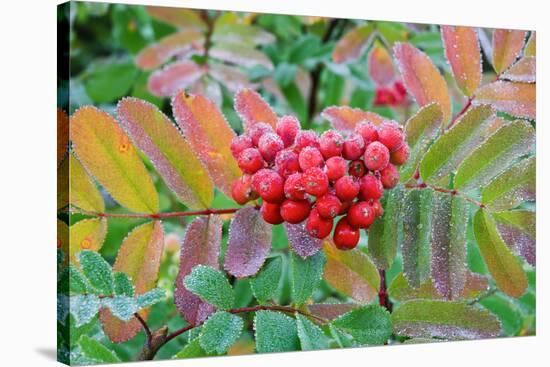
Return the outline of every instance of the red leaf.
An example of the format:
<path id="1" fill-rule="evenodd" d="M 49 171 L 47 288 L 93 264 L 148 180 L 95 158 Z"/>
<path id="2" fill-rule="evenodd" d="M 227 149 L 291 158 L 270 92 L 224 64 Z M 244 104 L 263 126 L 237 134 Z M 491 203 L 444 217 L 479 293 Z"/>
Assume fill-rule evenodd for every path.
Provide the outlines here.
<path id="1" fill-rule="evenodd" d="M 205 265 L 218 269 L 218 260 L 222 231 L 222 221 L 219 216 L 212 215 L 208 217 L 200 217 L 193 220 L 188 226 L 183 241 L 180 254 L 180 268 L 175 282 L 174 301 L 177 308 L 186 321 L 193 325 L 203 322 L 214 310 L 213 306 L 203 301 L 197 296 L 187 290 L 183 285 L 183 280 L 191 271 L 196 265 Z"/>
<path id="2" fill-rule="evenodd" d="M 284 226 L 286 230 L 290 245 L 296 254 L 304 258 L 311 256 L 315 254 L 322 249 L 322 240 L 315 238 L 311 237 L 307 232 L 304 227 L 303 223 L 299 224 L 295 224 L 285 223 Z"/>
<path id="3" fill-rule="evenodd" d="M 529 83 L 536 83 L 536 57 L 532 56 L 526 56 L 521 59 L 513 65 L 506 71 L 502 75 L 502 79 L 504 79 L 516 82 Z"/>
<path id="4" fill-rule="evenodd" d="M 252 84 L 248 80 L 248 76 L 236 67 L 226 65 L 224 64 L 216 63 L 211 65 L 210 66 L 210 75 L 221 83 L 225 85 L 231 92 L 236 92 L 244 88 L 252 87 Z"/>
<path id="5" fill-rule="evenodd" d="M 311 314 L 328 320 L 332 320 L 338 317 L 343 314 L 348 312 L 360 306 L 358 304 L 350 303 L 338 303 L 330 304 L 313 304 L 306 306 Z"/>
<path id="6" fill-rule="evenodd" d="M 532 119 L 536 119 L 536 88 L 535 84 L 519 83 L 503 81 L 498 81 L 481 87 L 477 93 L 474 102 L 476 104 L 490 104 L 500 111 L 508 113 L 514 116 Z"/>
<path id="7" fill-rule="evenodd" d="M 374 46 L 369 54 L 368 59 L 368 69 L 370 77 L 374 80 L 374 82 L 381 86 L 385 86 L 391 83 L 395 78 L 395 71 L 390 53 L 389 53 L 385 47 L 379 46 Z"/>
<path id="8" fill-rule="evenodd" d="M 378 125 L 382 124 L 385 120 L 382 116 L 372 112 L 346 106 L 332 106 L 324 109 L 321 114 L 322 117 L 329 121 L 334 128 L 340 131 L 347 132 L 351 132 L 359 122 L 369 122 Z"/>
<path id="9" fill-rule="evenodd" d="M 146 6 L 147 11 L 152 17 L 170 24 L 178 28 L 187 29 L 191 28 L 192 29 L 202 31 L 206 30 L 206 25 L 195 10 L 180 8 L 157 6 Z"/>
<path id="10" fill-rule="evenodd" d="M 369 23 L 357 27 L 351 30 L 340 39 L 335 46 L 332 56 L 334 62 L 340 63 L 357 60 L 368 47 L 373 38 L 375 28 L 373 23 Z"/>
<path id="11" fill-rule="evenodd" d="M 209 55 L 217 59 L 234 64 L 250 68 L 257 66 L 262 66 L 269 70 L 273 70 L 273 65 L 270 59 L 263 53 L 247 45 L 233 43 L 219 43 L 210 48 Z"/>
<path id="12" fill-rule="evenodd" d="M 271 249 L 272 231 L 271 225 L 265 222 L 256 208 L 252 207 L 247 207 L 237 211 L 230 225 L 227 251 L 225 255 L 225 260 L 224 267 L 227 272 L 236 277 L 240 278 L 254 275 L 259 271 Z"/>
<path id="13" fill-rule="evenodd" d="M 180 61 L 168 65 L 162 69 L 156 71 L 150 75 L 148 82 L 148 87 L 152 94 L 161 97 L 170 97 L 180 91 L 188 88 L 201 78 L 204 73 L 203 69 L 192 61 Z"/>
<path id="14" fill-rule="evenodd" d="M 191 30 L 187 30 L 178 33 L 172 34 L 162 39 L 157 43 L 151 45 L 141 50 L 139 54 L 136 57 L 136 63 L 142 70 L 152 70 L 163 64 L 171 58 L 191 50 L 202 50 L 202 42 L 204 42 L 204 36 L 199 32 Z"/>
<path id="15" fill-rule="evenodd" d="M 493 52 L 492 56 L 493 66 L 498 75 L 499 74 L 506 70 L 519 56 L 522 50 L 525 40 L 527 32 L 518 30 L 496 29 L 493 34 L 492 42 L 493 46 Z"/>
<path id="16" fill-rule="evenodd" d="M 254 123 L 263 122 L 269 124 L 275 129 L 277 121 L 277 116 L 271 108 L 262 98 L 258 93 L 250 89 L 244 89 L 236 94 L 234 105 L 236 111 L 239 115 L 243 123 L 245 131 L 249 129 Z"/>

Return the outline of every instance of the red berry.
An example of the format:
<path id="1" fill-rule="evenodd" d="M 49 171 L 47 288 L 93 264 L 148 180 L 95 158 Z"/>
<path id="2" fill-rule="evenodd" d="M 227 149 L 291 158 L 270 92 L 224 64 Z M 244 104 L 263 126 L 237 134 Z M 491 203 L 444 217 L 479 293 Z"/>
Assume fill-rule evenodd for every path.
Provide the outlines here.
<path id="1" fill-rule="evenodd" d="M 276 127 L 276 132 L 281 138 L 283 142 L 285 147 L 289 147 L 293 145 L 297 134 L 300 130 L 300 124 L 297 118 L 293 116 L 288 115 L 280 117 L 278 121 Z"/>
<path id="2" fill-rule="evenodd" d="M 349 174 L 355 177 L 359 178 L 363 176 L 367 173 L 367 168 L 362 160 L 355 160 L 350 163 L 349 168 Z"/>
<path id="3" fill-rule="evenodd" d="M 356 198 L 359 193 L 360 188 L 359 184 L 355 178 L 351 176 L 343 176 L 335 182 L 334 186 L 336 195 L 342 202 L 350 201 Z"/>
<path id="4" fill-rule="evenodd" d="M 384 188 L 389 189 L 395 187 L 398 183 L 400 179 L 400 176 L 398 171 L 396 167 L 392 164 L 388 164 L 388 165 L 385 169 L 380 172 L 381 176 L 381 181 L 383 185 Z"/>
<path id="5" fill-rule="evenodd" d="M 362 155 L 365 150 L 365 144 L 364 140 L 362 136 L 356 133 L 352 133 L 346 140 L 343 145 L 342 156 L 346 159 L 350 160 L 354 160 L 358 159 Z"/>
<path id="6" fill-rule="evenodd" d="M 282 203 L 280 212 L 282 217 L 285 221 L 289 223 L 296 224 L 301 222 L 307 218 L 310 212 L 311 206 L 310 202 L 306 200 L 302 200 L 296 201 L 287 199 Z"/>
<path id="7" fill-rule="evenodd" d="M 352 200 L 348 201 L 342 202 L 341 209 L 339 213 L 339 215 L 343 215 L 347 213 L 350 207 L 353 205 L 353 201 Z"/>
<path id="8" fill-rule="evenodd" d="M 390 154 L 390 160 L 392 164 L 397 165 L 403 165 L 408 160 L 410 153 L 410 149 L 408 145 L 407 144 L 403 144 L 402 146 Z"/>
<path id="9" fill-rule="evenodd" d="M 362 200 L 378 200 L 383 196 L 384 190 L 383 186 L 379 178 L 374 175 L 370 174 L 362 177 L 360 181 L 360 195 Z"/>
<path id="10" fill-rule="evenodd" d="M 375 92 L 375 96 L 373 104 L 376 106 L 380 106 L 391 105 L 395 104 L 396 99 L 391 89 L 384 87 L 380 87 L 382 88 L 377 88 Z"/>
<path id="11" fill-rule="evenodd" d="M 252 148 L 253 146 L 251 138 L 247 135 L 238 135 L 240 136 L 235 136 L 232 140 L 230 147 L 233 156 L 237 159 L 242 151 L 248 148 Z"/>
<path id="12" fill-rule="evenodd" d="M 345 159 L 338 156 L 327 159 L 325 163 L 327 176 L 330 181 L 335 181 L 341 177 L 345 175 L 347 168 L 347 164 Z"/>
<path id="13" fill-rule="evenodd" d="M 278 152 L 275 159 L 275 169 L 281 176 L 285 178 L 296 172 L 298 172 L 300 168 L 298 159 L 298 155 L 290 150 L 286 149 Z"/>
<path id="14" fill-rule="evenodd" d="M 285 196 L 289 199 L 297 200 L 301 200 L 305 199 L 305 189 L 303 177 L 303 173 L 296 173 L 289 175 L 284 184 L 284 190 Z"/>
<path id="15" fill-rule="evenodd" d="M 367 145 L 374 141 L 378 140 L 378 132 L 376 127 L 374 124 L 367 122 L 360 122 L 355 128 L 355 132 L 363 137 L 363 139 L 366 145 Z"/>
<path id="16" fill-rule="evenodd" d="M 323 239 L 330 235 L 332 229 L 333 223 L 333 218 L 326 219 L 319 215 L 318 209 L 315 208 L 311 210 L 306 222 L 305 228 L 309 235 L 316 238 Z"/>
<path id="17" fill-rule="evenodd" d="M 401 81 L 397 80 L 394 84 L 394 88 L 401 96 L 405 97 L 407 94 L 407 92 L 405 87 Z"/>
<path id="18" fill-rule="evenodd" d="M 387 166 L 389 162 L 390 154 L 388 148 L 380 142 L 376 141 L 369 144 L 365 151 L 364 158 L 365 164 L 368 169 L 374 171 L 378 171 L 383 169 Z"/>
<path id="19" fill-rule="evenodd" d="M 285 222 L 280 213 L 280 205 L 267 202 L 264 201 L 261 206 L 260 211 L 262 217 L 266 222 L 274 225 L 279 224 Z"/>
<path id="20" fill-rule="evenodd" d="M 336 156 L 339 156 L 342 152 L 344 142 L 343 138 L 341 134 L 334 130 L 329 130 L 324 132 L 321 136 L 319 140 L 319 149 L 325 159 Z"/>
<path id="21" fill-rule="evenodd" d="M 396 150 L 401 147 L 404 142 L 404 135 L 401 129 L 397 124 L 393 123 L 384 123 L 379 129 L 378 133 L 379 141 L 383 144 L 392 152 Z"/>
<path id="22" fill-rule="evenodd" d="M 238 165 L 244 173 L 253 174 L 257 171 L 264 167 L 264 161 L 261 154 L 257 149 L 253 148 L 247 148 L 241 152 L 239 157 L 237 161 Z"/>
<path id="23" fill-rule="evenodd" d="M 300 130 L 296 136 L 295 141 L 295 150 L 298 152 L 302 150 L 304 148 L 308 146 L 313 146 L 311 147 L 319 148 L 318 136 L 317 135 L 314 131 L 308 130 Z"/>
<path id="24" fill-rule="evenodd" d="M 299 154 L 299 164 L 302 171 L 305 171 L 310 168 L 315 167 L 321 167 L 324 162 L 323 156 L 318 149 L 314 147 L 309 146 L 302 149 Z"/>
<path id="25" fill-rule="evenodd" d="M 273 132 L 273 128 L 268 124 L 261 122 L 260 122 L 253 124 L 249 129 L 248 134 L 250 137 L 254 146 L 258 146 L 260 138 L 266 133 Z"/>
<path id="26" fill-rule="evenodd" d="M 263 200 L 272 203 L 281 203 L 284 199 L 284 179 L 276 172 L 272 170 L 268 169 L 261 169 L 253 175 L 252 180 L 252 186 L 254 189 L 260 196 Z"/>
<path id="27" fill-rule="evenodd" d="M 349 224 L 347 217 L 342 217 L 336 225 L 333 237 L 334 242 L 337 248 L 341 250 L 347 250 L 352 249 L 356 247 L 359 241 L 360 235 L 360 230 L 353 227 Z"/>
<path id="28" fill-rule="evenodd" d="M 356 228 L 368 228 L 372 223 L 376 217 L 375 212 L 369 203 L 365 201 L 361 201 L 352 205 L 349 210 L 347 216 L 349 224 Z"/>
<path id="29" fill-rule="evenodd" d="M 330 219 L 336 217 L 340 212 L 342 206 L 341 202 L 335 194 L 328 193 L 323 196 L 317 199 L 315 208 L 316 207 L 318 212 L 320 216 L 326 219 Z"/>
<path id="30" fill-rule="evenodd" d="M 258 145 L 258 149 L 262 155 L 265 161 L 269 162 L 273 162 L 278 152 L 284 148 L 284 144 L 281 138 L 277 134 L 273 133 L 265 133 L 260 137 Z"/>
<path id="31" fill-rule="evenodd" d="M 379 200 L 376 200 L 372 201 L 371 205 L 376 216 L 377 217 L 378 217 L 382 216 L 384 211 L 382 206 Z"/>
<path id="32" fill-rule="evenodd" d="M 244 205 L 249 201 L 258 198 L 258 194 L 253 190 L 251 184 L 252 180 L 252 176 L 245 174 L 233 184 L 232 189 L 232 196 L 235 201 L 240 205 Z"/>
<path id="33" fill-rule="evenodd" d="M 326 175 L 321 168 L 317 167 L 313 167 L 306 170 L 303 174 L 303 179 L 305 191 L 309 194 L 318 197 L 322 196 L 327 193 L 328 189 L 328 179 Z"/>

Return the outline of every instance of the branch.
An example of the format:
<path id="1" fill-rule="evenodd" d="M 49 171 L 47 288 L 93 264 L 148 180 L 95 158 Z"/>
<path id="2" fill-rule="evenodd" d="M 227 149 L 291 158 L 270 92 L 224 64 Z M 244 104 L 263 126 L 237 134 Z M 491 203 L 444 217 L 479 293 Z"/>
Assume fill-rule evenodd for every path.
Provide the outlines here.
<path id="1" fill-rule="evenodd" d="M 381 269 L 379 269 L 380 281 L 380 285 L 378 294 L 379 298 L 379 305 L 386 308 L 390 313 L 392 312 L 393 308 L 393 304 L 389 298 L 387 291 L 386 278 L 386 274 L 385 270 Z"/>
<path id="2" fill-rule="evenodd" d="M 406 184 L 405 187 L 407 189 L 422 189 L 429 188 L 435 191 L 445 193 L 450 195 L 459 196 L 472 203 L 482 209 L 486 208 L 485 204 L 478 201 L 455 189 L 448 189 L 431 185 L 424 183 L 416 183 L 414 184 Z"/>
<path id="3" fill-rule="evenodd" d="M 134 312 L 134 317 L 139 321 L 146 335 L 147 339 L 146 344 L 147 342 L 147 347 L 150 348 L 152 347 L 152 339 L 153 339 L 151 330 L 150 329 L 145 320 L 136 312 L 135 314 Z"/>
<path id="4" fill-rule="evenodd" d="M 90 216 L 101 217 L 128 218 L 145 218 L 156 219 L 202 215 L 221 214 L 229 214 L 234 213 L 242 207 L 235 208 L 219 209 L 214 209 L 210 208 L 196 211 L 182 211 L 158 213 L 111 213 L 87 211 L 76 207 L 72 207 L 67 211 L 71 214 L 77 213 Z M 260 207 L 256 206 L 257 210 Z"/>

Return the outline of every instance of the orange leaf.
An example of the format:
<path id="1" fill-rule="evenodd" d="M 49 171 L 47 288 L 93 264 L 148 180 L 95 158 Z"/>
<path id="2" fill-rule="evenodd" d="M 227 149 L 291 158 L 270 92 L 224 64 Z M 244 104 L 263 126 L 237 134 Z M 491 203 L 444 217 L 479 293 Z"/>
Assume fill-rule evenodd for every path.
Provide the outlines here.
<path id="1" fill-rule="evenodd" d="M 492 41 L 493 49 L 493 53 L 492 57 L 494 70 L 499 74 L 506 70 L 519 56 L 524 44 L 527 32 L 519 30 L 495 29 L 493 35 Z"/>
<path id="2" fill-rule="evenodd" d="M 203 163 L 206 167 L 216 187 L 231 198 L 231 187 L 234 181 L 240 177 L 241 171 L 230 151 L 230 144 L 235 134 L 220 111 L 214 103 L 201 95 L 192 95 L 181 92 L 174 96 L 172 100 L 173 113 L 188 142 Z"/>
<path id="3" fill-rule="evenodd" d="M 502 74 L 502 79 L 518 82 L 527 83 L 536 83 L 536 57 L 532 56 L 527 56 L 522 58 Z"/>
<path id="4" fill-rule="evenodd" d="M 363 53 L 367 49 L 373 38 L 375 28 L 373 23 L 369 23 L 357 27 L 351 30 L 340 39 L 335 46 L 332 56 L 334 62 L 340 63 L 357 60 Z"/>
<path id="5" fill-rule="evenodd" d="M 277 121 L 277 116 L 271 108 L 262 98 L 258 93 L 250 89 L 243 89 L 236 94 L 235 99 L 234 107 L 243 122 L 245 132 L 255 123 L 262 122 L 269 124 L 275 129 Z"/>
<path id="6" fill-rule="evenodd" d="M 536 55 L 536 32 L 532 31 L 528 41 L 524 49 L 524 56 L 526 57 L 531 56 L 535 57 Z"/>
<path id="7" fill-rule="evenodd" d="M 78 261 L 75 255 L 82 250 L 88 250 L 97 251 L 102 247 L 107 231 L 107 222 L 106 218 L 93 218 L 91 219 L 85 219 L 73 224 L 69 228 L 69 234 L 70 242 L 69 247 L 70 261 L 74 264 L 78 264 Z"/>
<path id="8" fill-rule="evenodd" d="M 192 49 L 201 50 L 204 37 L 202 33 L 191 30 L 185 30 L 162 38 L 159 42 L 142 49 L 136 57 L 136 63 L 142 70 L 150 70 L 158 67 L 173 57 Z"/>
<path id="9" fill-rule="evenodd" d="M 320 115 L 330 122 L 335 129 L 345 132 L 351 132 L 359 122 L 369 122 L 378 125 L 382 124 L 385 120 L 382 116 L 372 112 L 346 106 L 333 106 L 325 108 Z"/>
<path id="10" fill-rule="evenodd" d="M 377 85 L 385 86 L 391 83 L 395 78 L 395 71 L 390 53 L 389 53 L 385 47 L 379 46 L 374 46 L 370 52 L 368 58 L 368 68 L 369 74 L 374 81 Z"/>
<path id="11" fill-rule="evenodd" d="M 476 104 L 490 104 L 500 111 L 505 112 L 517 117 L 522 117 L 532 119 L 536 119 L 536 88 L 535 84 L 519 83 L 503 81 L 498 81 L 481 87 L 477 93 L 474 102 Z"/>
<path id="12" fill-rule="evenodd" d="M 131 278 L 135 287 L 135 294 L 140 295 L 150 290 L 156 286 L 160 265 L 160 261 L 162 253 L 164 240 L 163 229 L 160 221 L 156 221 L 146 223 L 135 228 L 124 240 L 119 250 L 116 261 L 113 266 L 113 271 L 123 272 Z M 132 319 L 126 322 L 114 317 L 108 309 L 105 308 L 101 310 L 100 316 L 104 331 L 112 341 L 118 343 L 126 341 L 134 337 L 141 329 L 141 325 L 137 319 Z M 148 308 L 139 312 L 143 319 L 147 319 L 148 313 Z"/>
<path id="13" fill-rule="evenodd" d="M 445 49 L 445 54 L 450 66 L 458 86 L 466 96 L 471 97 L 480 85 L 481 79 L 481 53 L 476 31 L 474 28 L 457 26 L 441 26 L 441 30 L 442 38 Z"/>
<path id="14" fill-rule="evenodd" d="M 192 61 L 181 61 L 179 62 L 175 62 L 165 66 L 163 69 L 157 70 L 151 74 L 148 80 L 148 90 L 154 95 L 160 97 L 170 97 L 177 93 L 178 91 L 187 89 L 198 81 L 204 74 L 204 70 Z"/>
<path id="15" fill-rule="evenodd" d="M 59 166 L 61 162 L 65 156 L 67 152 L 69 140 L 69 119 L 66 113 L 62 109 L 57 108 L 57 165 Z"/>
<path id="16" fill-rule="evenodd" d="M 407 90 L 411 93 L 420 107 L 433 102 L 439 103 L 443 114 L 443 122 L 445 126 L 448 122 L 451 115 L 451 102 L 446 82 L 435 66 L 426 54 L 408 43 L 396 43 L 394 47 L 394 53 Z"/>

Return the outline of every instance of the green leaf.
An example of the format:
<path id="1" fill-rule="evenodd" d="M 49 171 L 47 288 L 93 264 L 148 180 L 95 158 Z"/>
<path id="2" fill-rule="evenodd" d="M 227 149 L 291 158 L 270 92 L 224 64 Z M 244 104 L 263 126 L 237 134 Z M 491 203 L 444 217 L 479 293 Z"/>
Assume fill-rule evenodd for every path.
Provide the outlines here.
<path id="1" fill-rule="evenodd" d="M 130 278 L 125 273 L 121 272 L 114 272 L 114 285 L 115 295 L 120 296 L 134 297 L 134 286 Z"/>
<path id="2" fill-rule="evenodd" d="M 200 342 L 200 338 L 196 337 L 188 343 L 185 346 L 181 351 L 174 355 L 173 359 L 179 359 L 192 358 L 208 356 L 209 354 L 201 347 Z"/>
<path id="3" fill-rule="evenodd" d="M 138 308 L 141 309 L 145 308 L 162 301 L 166 298 L 166 294 L 163 288 L 155 288 L 151 290 L 138 296 L 136 300 Z"/>
<path id="4" fill-rule="evenodd" d="M 440 106 L 436 103 L 432 103 L 423 107 L 413 116 L 406 122 L 404 131 L 407 138 L 407 142 L 410 148 L 410 155 L 408 160 L 400 169 L 401 182 L 407 182 L 415 173 L 421 160 L 429 147 L 429 143 L 436 137 L 440 130 L 442 121 L 442 114 Z"/>
<path id="5" fill-rule="evenodd" d="M 90 286 L 87 280 L 77 268 L 73 264 L 69 264 L 69 282 L 70 292 L 74 294 L 84 294 L 90 292 Z"/>
<path id="6" fill-rule="evenodd" d="M 474 220 L 474 229 L 475 237 L 484 260 L 487 265 L 489 271 L 496 282 L 498 288 L 511 297 L 519 297 L 524 293 L 527 287 L 527 277 L 518 258 L 513 255 L 500 236 L 498 232 L 494 221 L 490 214 L 480 208 L 475 215 Z"/>
<path id="7" fill-rule="evenodd" d="M 222 310 L 229 309 L 232 307 L 234 300 L 234 292 L 225 275 L 220 271 L 208 266 L 198 265 L 193 268 L 190 274 L 185 277 L 183 281 L 184 286 L 191 292 L 198 296 L 205 301 L 213 305 Z"/>
<path id="8" fill-rule="evenodd" d="M 499 233 L 504 241 L 513 252 L 517 255 L 524 257 L 531 266 L 536 266 L 536 213 L 528 210 L 511 210 L 513 211 L 497 212 L 492 214 L 496 224 Z"/>
<path id="9" fill-rule="evenodd" d="M 209 317 L 201 329 L 201 333 L 199 339 L 200 346 L 208 353 L 224 354 L 237 340 L 241 334 L 244 324 L 244 323 L 241 317 L 225 312 L 219 311 Z"/>
<path id="10" fill-rule="evenodd" d="M 256 351 L 259 353 L 265 353 L 291 351 L 299 350 L 300 344 L 297 329 L 296 320 L 279 312 L 269 311 L 257 311 L 254 320 L 254 325 L 256 345 Z"/>
<path id="11" fill-rule="evenodd" d="M 296 313 L 296 320 L 298 336 L 300 341 L 301 349 L 304 350 L 321 350 L 329 348 L 328 339 L 325 335 L 320 327 L 316 325 L 303 315 Z"/>
<path id="12" fill-rule="evenodd" d="M 475 339 L 497 337 L 500 333 L 500 323 L 496 317 L 486 310 L 459 302 L 454 302 L 435 300 L 413 300 L 402 303 L 391 315 L 394 333 L 402 336 L 431 338 L 435 337 L 454 340 L 467 339 Z"/>
<path id="13" fill-rule="evenodd" d="M 431 241 L 432 203 L 433 190 L 424 189 L 414 189 L 407 192 L 405 196 L 403 215 L 403 241 L 402 245 L 403 267 L 405 276 L 411 286 L 417 287 L 430 277 L 430 266 L 431 254 L 430 245 Z"/>
<path id="14" fill-rule="evenodd" d="M 85 357 L 90 359 L 98 363 L 116 363 L 121 361 L 114 351 L 112 351 L 98 341 L 93 339 L 86 335 L 82 335 L 79 340 L 78 344 L 82 353 Z"/>
<path id="15" fill-rule="evenodd" d="M 109 60 L 99 65 L 95 65 L 90 73 L 86 74 L 84 85 L 85 85 L 86 93 L 91 97 L 93 101 L 99 104 L 112 102 L 128 93 L 136 78 L 138 70 L 132 61 L 123 61 Z"/>
<path id="16" fill-rule="evenodd" d="M 507 336 L 517 335 L 522 325 L 522 316 L 517 306 L 516 307 L 508 298 L 496 294 L 485 298 L 479 302 L 482 306 L 490 311 L 498 317 L 502 325 L 503 333 Z"/>
<path id="17" fill-rule="evenodd" d="M 388 340 L 392 332 L 392 328 L 390 314 L 385 308 L 377 305 L 369 305 L 359 308 L 357 308 L 333 320 L 331 324 L 340 330 L 352 336 L 359 344 L 378 345 L 382 345 Z"/>
<path id="18" fill-rule="evenodd" d="M 282 258 L 278 256 L 267 261 L 263 268 L 255 277 L 250 280 L 250 286 L 255 298 L 262 304 L 273 298 L 278 289 L 282 273 Z"/>
<path id="19" fill-rule="evenodd" d="M 105 261 L 101 255 L 96 252 L 87 250 L 83 250 L 77 255 L 83 274 L 87 279 L 91 286 L 94 287 L 98 294 L 108 296 L 114 294 L 114 281 L 111 266 Z"/>
<path id="20" fill-rule="evenodd" d="M 305 303 L 309 298 L 321 280 L 326 260 L 325 254 L 321 251 L 314 255 L 304 259 L 292 252 L 290 266 L 291 272 L 292 300 L 298 305 Z"/>
<path id="21" fill-rule="evenodd" d="M 531 157 L 520 161 L 506 170 L 487 185 L 482 190 L 481 202 L 491 209 L 497 211 L 510 209 L 515 207 L 524 201 L 535 200 L 536 192 L 536 156 Z"/>
<path id="22" fill-rule="evenodd" d="M 512 163 L 520 157 L 531 152 L 535 143 L 535 131 L 529 122 L 525 121 L 517 120 L 500 128 L 496 133 L 491 136 L 468 157 L 462 163 L 459 167 L 454 180 L 454 188 L 466 191 L 482 187 L 505 169 Z"/>
<path id="23" fill-rule="evenodd" d="M 101 301 L 97 295 L 89 294 L 87 295 L 76 295 L 70 297 L 70 304 L 69 309 L 75 320 L 75 326 L 79 327 L 87 323 L 98 313 L 101 306 Z"/>
<path id="24" fill-rule="evenodd" d="M 385 192 L 383 200 L 384 213 L 382 217 L 377 218 L 373 224 L 369 227 L 368 246 L 369 254 L 376 265 L 378 269 L 386 269 L 390 267 L 394 260 L 397 253 L 398 241 L 398 235 L 402 217 L 403 187 L 399 185 L 393 189 Z"/>
<path id="25" fill-rule="evenodd" d="M 111 313 L 117 318 L 123 321 L 129 321 L 138 310 L 138 307 L 136 301 L 133 297 L 122 296 L 118 296 L 113 298 L 102 298 L 102 305 L 110 309 Z"/>
<path id="26" fill-rule="evenodd" d="M 420 163 L 420 174 L 424 182 L 435 183 L 439 181 L 450 173 L 462 162 L 464 158 L 484 140 L 486 131 L 491 124 L 491 119 L 494 115 L 494 112 L 490 106 L 484 105 L 476 107 L 470 108 L 452 127 L 437 139 L 427 152 Z"/>

